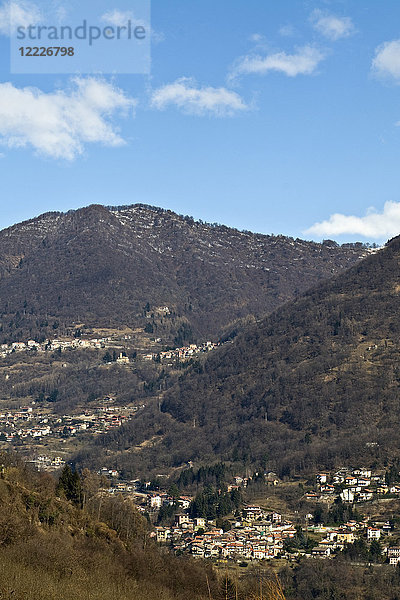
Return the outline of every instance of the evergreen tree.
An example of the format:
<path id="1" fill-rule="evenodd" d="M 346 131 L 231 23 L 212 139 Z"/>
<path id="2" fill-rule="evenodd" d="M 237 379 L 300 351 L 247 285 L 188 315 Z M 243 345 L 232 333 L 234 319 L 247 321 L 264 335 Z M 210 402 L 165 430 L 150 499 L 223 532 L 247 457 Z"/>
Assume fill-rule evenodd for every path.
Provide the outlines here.
<path id="1" fill-rule="evenodd" d="M 58 495 L 65 496 L 66 499 L 72 502 L 77 505 L 81 505 L 82 501 L 82 490 L 81 481 L 79 475 L 77 471 L 73 471 L 69 465 L 65 465 L 58 482 L 56 490 Z"/>

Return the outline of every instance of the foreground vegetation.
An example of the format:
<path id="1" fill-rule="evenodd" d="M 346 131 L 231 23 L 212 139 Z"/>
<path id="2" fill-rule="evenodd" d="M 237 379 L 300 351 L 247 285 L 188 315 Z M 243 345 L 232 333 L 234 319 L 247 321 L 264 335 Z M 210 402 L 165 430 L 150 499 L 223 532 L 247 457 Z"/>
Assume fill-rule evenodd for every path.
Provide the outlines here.
<path id="1" fill-rule="evenodd" d="M 290 566 L 274 563 L 236 566 L 222 565 L 217 571 L 210 563 L 172 555 L 154 544 L 149 523 L 136 509 L 130 500 L 101 493 L 102 480 L 96 475 L 86 470 L 79 475 L 66 467 L 57 481 L 48 474 L 34 472 L 13 455 L 3 453 L 0 458 L 0 598 L 19 600 L 97 600 L 116 598 L 123 600 L 286 600 L 398 600 L 400 596 L 400 569 L 386 565 L 370 566 L 366 563 L 349 563 L 345 555 L 333 561 L 303 560 Z"/>
<path id="2" fill-rule="evenodd" d="M 188 598 L 199 599 L 208 597 L 208 582 L 212 594 L 218 597 L 219 591 L 218 579 L 212 569 L 200 563 L 161 553 L 152 541 L 147 521 L 137 511 L 130 501 L 98 495 L 96 488 L 100 482 L 87 473 L 78 487 L 76 475 L 66 484 L 64 473 L 59 484 L 49 475 L 36 473 L 28 469 L 14 457 L 1 455 L 2 468 L 0 484 L 0 598 L 37 600 L 102 599 L 118 598 L 124 600 L 181 599 Z"/>

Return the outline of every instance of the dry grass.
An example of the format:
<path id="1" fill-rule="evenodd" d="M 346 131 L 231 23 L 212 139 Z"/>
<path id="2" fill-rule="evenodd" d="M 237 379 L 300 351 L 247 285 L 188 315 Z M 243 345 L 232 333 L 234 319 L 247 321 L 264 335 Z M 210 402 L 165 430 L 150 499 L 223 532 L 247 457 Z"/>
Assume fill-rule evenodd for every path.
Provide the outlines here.
<path id="1" fill-rule="evenodd" d="M 276 573 L 273 578 L 265 581 L 260 580 L 260 587 L 259 591 L 251 596 L 247 600 L 286 600 L 281 583 Z"/>

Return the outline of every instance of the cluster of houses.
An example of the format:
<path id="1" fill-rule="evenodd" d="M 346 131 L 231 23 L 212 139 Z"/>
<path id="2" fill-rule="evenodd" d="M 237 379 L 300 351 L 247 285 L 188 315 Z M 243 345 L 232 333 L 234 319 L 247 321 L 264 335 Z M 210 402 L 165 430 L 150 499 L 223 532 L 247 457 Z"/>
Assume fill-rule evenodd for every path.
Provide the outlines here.
<path id="1" fill-rule="evenodd" d="M 62 457 L 58 456 L 40 455 L 28 462 L 34 465 L 38 471 L 53 471 L 58 470 L 65 465 L 65 461 Z"/>
<path id="2" fill-rule="evenodd" d="M 133 498 L 140 512 L 149 514 L 152 521 L 156 521 L 158 512 L 162 507 L 175 505 L 174 523 L 167 526 L 155 526 L 152 534 L 157 542 L 169 546 L 174 552 L 200 558 L 242 561 L 257 561 L 279 557 L 288 560 L 294 560 L 300 555 L 311 558 L 332 559 L 348 545 L 362 538 L 367 545 L 375 541 L 380 542 L 383 557 L 392 565 L 400 564 L 400 546 L 394 545 L 397 540 L 392 522 L 369 519 L 350 520 L 342 525 L 332 526 L 322 523 L 313 523 L 313 513 L 306 514 L 301 527 L 285 515 L 254 505 L 245 505 L 240 516 L 224 520 L 222 529 L 217 526 L 218 521 L 201 517 L 191 518 L 190 511 L 192 497 L 183 495 L 177 498 L 165 492 L 148 492 L 149 483 L 141 484 L 139 480 L 121 481 L 119 472 L 105 467 L 100 472 L 113 480 L 108 491 L 112 494 L 118 493 L 127 494 Z M 333 485 L 337 498 L 348 486 L 362 489 L 372 485 L 376 494 L 395 487 L 383 484 L 384 478 L 383 473 L 374 473 L 368 469 L 342 469 L 334 474 L 322 473 L 317 474 L 318 493 L 312 491 L 312 501 L 327 494 L 332 503 L 331 490 L 325 487 Z M 227 489 L 246 488 L 247 478 L 236 476 Z M 276 485 L 280 482 L 275 473 L 265 473 L 265 480 L 267 485 Z M 297 540 L 300 533 L 306 539 L 311 538 L 317 545 L 298 546 Z"/>
<path id="3" fill-rule="evenodd" d="M 158 542 L 171 544 L 175 552 L 189 553 L 195 557 L 237 560 L 260 560 L 272 558 L 282 554 L 284 546 L 284 539 L 295 536 L 296 530 L 291 522 L 283 519 L 282 515 L 276 512 L 268 512 L 258 506 L 247 506 L 243 511 L 243 516 L 238 518 L 231 526 L 229 531 L 217 528 L 214 521 L 208 521 L 204 518 L 190 519 L 188 514 L 176 514 L 174 527 L 156 527 L 155 535 Z"/>
<path id="4" fill-rule="evenodd" d="M 182 361 L 188 360 L 201 353 L 207 353 L 221 345 L 221 342 L 216 343 L 209 341 L 207 341 L 200 345 L 193 344 L 158 353 L 151 353 L 143 355 L 145 360 L 159 360 L 163 361 L 167 360 Z"/>
<path id="5" fill-rule="evenodd" d="M 0 414 L 0 437 L 11 443 L 16 438 L 21 439 L 30 437 L 33 438 L 40 438 L 48 435 L 52 432 L 49 422 L 49 418 L 43 414 L 35 413 L 32 407 L 21 407 L 15 411 L 11 410 Z"/>
<path id="6" fill-rule="evenodd" d="M 129 482 L 113 482 L 109 492 L 114 493 L 132 493 L 139 511 L 148 513 L 154 517 L 163 506 L 174 505 L 178 507 L 173 526 L 156 526 L 152 535 L 159 544 L 167 544 L 177 553 L 186 553 L 198 558 L 213 558 L 251 560 L 261 560 L 275 557 L 282 554 L 284 546 L 284 540 L 294 536 L 297 532 L 292 522 L 284 518 L 280 513 L 267 511 L 259 506 L 248 505 L 242 510 L 242 515 L 233 522 L 229 531 L 218 528 L 215 520 L 208 520 L 204 517 L 191 518 L 189 509 L 193 498 L 183 495 L 175 499 L 164 492 L 156 492 L 135 493 L 138 481 Z M 228 489 L 238 488 L 237 484 L 231 484 Z M 238 477 L 234 480 L 240 480 L 244 483 L 246 479 Z"/>
<path id="7" fill-rule="evenodd" d="M 29 339 L 27 342 L 13 342 L 9 344 L 4 344 L 0 345 L 0 357 L 4 358 L 8 355 L 17 352 L 25 352 L 29 351 L 44 352 L 53 352 L 58 350 L 73 349 L 85 349 L 92 348 L 94 349 L 105 348 L 107 343 L 111 341 L 111 338 L 91 339 L 72 338 L 60 340 L 56 339 L 50 340 L 46 340 L 41 343 Z"/>
<path id="8" fill-rule="evenodd" d="M 351 504 L 367 502 L 388 494 L 400 496 L 400 484 L 389 484 L 385 482 L 385 473 L 382 471 L 374 472 L 369 468 L 362 468 L 351 469 L 343 468 L 332 474 L 326 473 L 319 473 L 316 477 L 316 490 L 306 493 L 306 499 L 313 501 L 332 502 L 339 497 L 343 502 Z"/>
<path id="9" fill-rule="evenodd" d="M 137 411 L 145 405 L 138 406 L 125 406 L 121 407 L 115 406 L 97 406 L 90 410 L 86 410 L 79 414 L 75 415 L 64 415 L 59 426 L 55 428 L 54 432 L 59 435 L 65 435 L 69 436 L 77 434 L 79 432 L 87 432 L 93 435 L 98 435 L 106 433 L 121 426 L 132 419 Z"/>
<path id="10" fill-rule="evenodd" d="M 316 490 L 305 493 L 305 498 L 309 501 L 322 502 L 330 504 L 340 499 L 345 504 L 365 503 L 384 497 L 400 497 L 400 485 L 396 483 L 386 483 L 384 471 L 374 471 L 368 468 L 361 467 L 354 469 L 343 468 L 333 473 L 317 473 L 316 478 Z M 389 563 L 396 565 L 400 562 L 400 547 L 391 546 L 392 540 L 391 535 L 393 526 L 388 522 L 371 521 L 367 519 L 360 521 L 350 521 L 341 527 L 335 528 L 324 526 L 312 526 L 310 529 L 316 532 L 325 534 L 323 538 L 312 551 L 312 555 L 322 558 L 328 558 L 344 548 L 345 544 L 353 544 L 357 539 L 364 538 L 367 542 L 378 541 L 382 544 L 382 551 L 388 558 Z"/>
<path id="11" fill-rule="evenodd" d="M 91 339 L 73 338 L 46 340 L 41 343 L 31 340 L 24 342 L 15 342 L 0 345 L 0 357 L 4 358 L 8 355 L 20 352 L 46 352 L 63 351 L 69 349 L 75 350 L 80 349 L 98 349 L 115 348 L 116 339 L 109 337 Z M 193 344 L 166 351 L 146 353 L 142 356 L 143 360 L 150 361 L 158 360 L 163 361 L 187 361 L 195 355 L 209 352 L 222 344 L 207 341 L 199 345 Z M 113 362 L 120 364 L 128 364 L 130 361 L 124 352 L 120 352 Z M 158 344 L 162 341 L 160 337 L 153 341 Z M 132 336 L 123 336 L 122 340 L 126 340 Z"/>
<path id="12" fill-rule="evenodd" d="M 345 524 L 339 527 L 329 527 L 325 526 L 315 527 L 309 529 L 324 534 L 323 538 L 319 543 L 312 551 L 312 556 L 323 558 L 330 558 L 339 551 L 343 550 L 346 544 L 352 544 L 358 539 L 363 538 L 368 542 L 375 540 L 386 541 L 382 549 L 383 552 L 389 555 L 389 544 L 390 540 L 388 537 L 392 531 L 392 525 L 388 522 L 375 522 L 368 519 L 357 521 L 352 520 Z"/>
<path id="13" fill-rule="evenodd" d="M 0 415 L 0 435 L 2 439 L 8 442 L 30 438 L 42 438 L 46 436 L 58 438 L 75 436 L 80 433 L 87 433 L 93 435 L 100 435 L 119 427 L 134 417 L 136 412 L 144 406 L 108 406 L 100 405 L 92 409 L 88 409 L 79 414 L 58 416 L 50 414 L 35 405 L 27 407 L 23 407 L 15 411 L 11 410 Z"/>
<path id="14" fill-rule="evenodd" d="M 174 525 L 170 527 L 156 527 L 154 535 L 159 543 L 170 545 L 175 552 L 188 553 L 196 557 L 235 560 L 257 561 L 279 557 L 289 560 L 293 560 L 300 555 L 311 558 L 331 559 L 349 544 L 353 544 L 358 539 L 362 538 L 368 543 L 380 540 L 383 556 L 387 557 L 389 563 L 395 565 L 400 564 L 400 547 L 392 545 L 392 524 L 388 522 L 380 522 L 367 519 L 360 521 L 350 521 L 341 526 L 309 525 L 308 520 L 306 526 L 301 529 L 304 536 L 316 534 L 323 537 L 316 546 L 309 550 L 293 548 L 285 548 L 285 543 L 297 535 L 300 529 L 294 527 L 293 522 L 283 517 L 280 513 L 267 511 L 259 506 L 246 506 L 242 512 L 242 516 L 232 523 L 228 531 L 217 528 L 215 522 L 200 518 L 191 519 L 187 513 L 183 512 L 176 515 Z M 311 519 L 312 515 L 306 515 Z"/>

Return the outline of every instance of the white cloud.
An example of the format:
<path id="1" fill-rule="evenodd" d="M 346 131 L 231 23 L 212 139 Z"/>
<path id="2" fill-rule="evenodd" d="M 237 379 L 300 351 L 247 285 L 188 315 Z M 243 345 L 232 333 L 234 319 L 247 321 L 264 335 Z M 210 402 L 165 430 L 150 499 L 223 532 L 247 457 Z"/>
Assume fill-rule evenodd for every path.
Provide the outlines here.
<path id="1" fill-rule="evenodd" d="M 105 22 L 106 24 L 115 26 L 116 27 L 122 27 L 127 25 L 128 21 L 135 22 L 135 24 L 143 25 L 143 22 L 136 19 L 134 14 L 130 11 L 121 11 L 117 9 L 108 11 L 101 16 L 101 21 Z"/>
<path id="2" fill-rule="evenodd" d="M 255 43 L 259 43 L 265 41 L 265 37 L 261 34 L 257 33 L 253 33 L 249 38 L 250 41 Z"/>
<path id="3" fill-rule="evenodd" d="M 126 96 L 122 91 L 106 81 L 90 78 L 75 78 L 69 90 L 46 93 L 39 89 L 31 87 L 19 88 L 8 82 L 0 84 L 0 142 L 11 148 L 20 148 L 31 147 L 39 154 L 53 158 L 71 160 L 83 153 L 86 143 L 98 143 L 108 146 L 119 146 L 125 143 L 109 119 L 117 112 L 127 113 L 135 107 L 136 101 Z"/>
<path id="4" fill-rule="evenodd" d="M 318 49 L 309 45 L 299 48 L 292 55 L 282 51 L 263 56 L 253 54 L 244 56 L 238 59 L 227 79 L 234 80 L 241 75 L 256 74 L 263 75 L 273 71 L 283 73 L 290 77 L 294 77 L 298 75 L 310 75 L 315 72 L 320 62 L 325 58 L 325 54 Z"/>
<path id="5" fill-rule="evenodd" d="M 28 1 L 22 0 L 10 0 L 4 2 L 0 7 L 0 33 L 7 36 L 14 33 L 19 26 L 27 27 L 30 25 L 37 25 L 41 20 L 41 13 L 39 8 L 34 4 Z"/>
<path id="6" fill-rule="evenodd" d="M 67 19 L 69 12 L 65 6 L 60 5 L 55 7 L 55 16 L 57 20 L 58 24 L 63 22 Z"/>
<path id="7" fill-rule="evenodd" d="M 153 92 L 151 99 L 151 107 L 162 110 L 172 105 L 177 107 L 187 114 L 200 115 L 213 115 L 218 117 L 231 116 L 237 112 L 243 111 L 248 108 L 239 94 L 223 87 L 218 88 L 212 87 L 199 87 L 194 79 L 185 77 L 177 80 L 173 83 L 160 87 Z"/>
<path id="8" fill-rule="evenodd" d="M 166 38 L 165 34 L 162 32 L 156 31 L 153 29 L 151 29 L 151 42 L 154 44 L 158 44 L 164 42 Z"/>
<path id="9" fill-rule="evenodd" d="M 285 26 L 281 26 L 279 30 L 279 34 L 284 37 L 290 37 L 294 36 L 295 32 L 295 30 L 293 26 L 291 25 L 283 25 Z"/>
<path id="10" fill-rule="evenodd" d="M 374 58 L 372 64 L 372 69 L 376 75 L 389 77 L 400 80 L 400 39 L 387 42 L 385 42 L 376 49 Z"/>
<path id="11" fill-rule="evenodd" d="M 385 203 L 382 213 L 368 211 L 366 215 L 362 217 L 344 215 L 339 213 L 331 215 L 329 219 L 315 224 L 303 233 L 319 236 L 336 236 L 344 234 L 355 235 L 360 235 L 372 239 L 376 239 L 389 238 L 400 234 L 400 202 L 393 202 L 389 201 Z"/>
<path id="12" fill-rule="evenodd" d="M 350 17 L 341 17 L 330 14 L 326 14 L 317 9 L 312 13 L 310 18 L 314 28 L 323 36 L 333 41 L 351 36 L 356 31 Z"/>
<path id="13" fill-rule="evenodd" d="M 162 43 L 165 39 L 165 34 L 161 32 L 157 32 L 153 29 L 143 20 L 136 18 L 132 11 L 121 11 L 117 9 L 113 9 L 103 14 L 100 19 L 102 22 L 115 27 L 126 27 L 128 22 L 131 21 L 136 26 L 141 26 L 145 28 L 146 32 L 150 33 L 152 43 L 157 44 Z"/>

